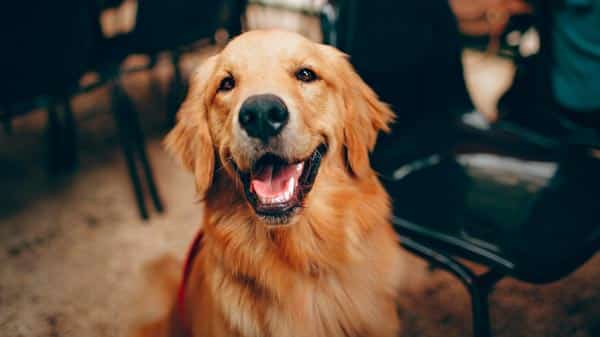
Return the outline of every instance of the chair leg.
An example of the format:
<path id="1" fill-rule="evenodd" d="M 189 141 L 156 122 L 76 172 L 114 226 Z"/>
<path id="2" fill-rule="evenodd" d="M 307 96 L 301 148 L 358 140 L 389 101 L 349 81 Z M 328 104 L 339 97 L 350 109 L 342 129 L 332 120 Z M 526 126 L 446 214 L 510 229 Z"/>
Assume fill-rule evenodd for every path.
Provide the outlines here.
<path id="1" fill-rule="evenodd" d="M 8 118 L 7 119 L 2 121 L 4 130 L 6 134 L 10 135 L 11 133 L 12 135 L 12 120 Z"/>
<path id="2" fill-rule="evenodd" d="M 2 109 L 5 113 L 2 115 L 2 120 L 0 121 L 3 125 L 6 134 L 10 135 L 12 132 L 12 123 L 13 113 L 11 109 L 6 107 L 2 107 Z"/>
<path id="3" fill-rule="evenodd" d="M 483 293 L 479 291 L 470 291 L 472 307 L 472 319 L 473 335 L 476 337 L 491 337 L 491 329 L 489 316 L 488 295 L 487 293 Z"/>
<path id="4" fill-rule="evenodd" d="M 54 174 L 60 171 L 61 161 L 61 152 L 60 148 L 61 140 L 61 129 L 59 116 L 55 102 L 51 102 L 47 109 L 48 116 L 46 133 L 47 139 L 47 159 L 48 169 L 51 174 Z"/>
<path id="5" fill-rule="evenodd" d="M 491 270 L 479 276 L 474 273 L 464 265 L 443 252 L 428 247 L 408 237 L 399 235 L 399 239 L 402 246 L 409 251 L 446 270 L 454 275 L 464 284 L 468 291 L 471 298 L 472 308 L 472 315 L 473 337 L 491 337 L 491 327 L 489 313 L 488 296 L 496 283 L 504 277 L 504 274 Z"/>
<path id="6" fill-rule="evenodd" d="M 495 283 L 501 279 L 503 275 L 495 272 L 494 270 L 491 270 L 480 276 L 476 276 L 470 285 L 465 284 L 471 296 L 472 307 L 473 333 L 474 337 L 491 337 L 491 330 L 488 297 Z"/>
<path id="7" fill-rule="evenodd" d="M 126 116 L 129 120 L 128 123 L 131 129 L 134 145 L 139 158 L 140 163 L 146 179 L 146 183 L 153 203 L 155 208 L 159 213 L 163 211 L 163 206 L 159 196 L 150 164 L 147 155 L 145 139 L 136 110 L 131 106 Z"/>
<path id="8" fill-rule="evenodd" d="M 154 71 L 157 63 L 158 63 L 158 53 L 149 55 L 150 60 L 149 61 L 148 68 L 150 71 L 150 90 L 151 98 L 159 109 L 163 109 L 163 111 L 167 111 L 167 102 L 165 96 L 161 87 L 161 84 Z"/>
<path id="9" fill-rule="evenodd" d="M 71 172 L 77 166 L 78 158 L 78 154 L 76 122 L 70 104 L 70 96 L 66 95 L 58 100 L 52 100 L 48 107 L 47 138 L 48 136 L 48 162 L 50 174 Z"/>
<path id="10" fill-rule="evenodd" d="M 148 212 L 145 204 L 141 181 L 136 166 L 134 154 L 134 146 L 130 133 L 132 128 L 130 124 L 131 119 L 127 117 L 130 109 L 130 103 L 123 90 L 119 81 L 118 80 L 114 82 L 112 92 L 112 108 L 114 116 L 126 162 L 129 174 L 132 184 L 139 212 L 143 220 L 148 219 Z"/>
<path id="11" fill-rule="evenodd" d="M 171 128 L 175 125 L 176 121 L 176 114 L 183 99 L 185 94 L 185 86 L 183 81 L 183 77 L 181 73 L 180 64 L 180 56 L 181 56 L 179 51 L 173 51 L 171 55 L 171 60 L 174 70 L 174 75 L 171 81 L 168 93 L 167 104 L 167 127 Z"/>
<path id="12" fill-rule="evenodd" d="M 76 121 L 71 108 L 70 95 L 66 95 L 62 97 L 63 117 L 63 122 L 64 128 L 62 141 L 63 139 L 64 159 L 64 167 L 66 171 L 71 171 L 78 165 L 78 142 Z"/>

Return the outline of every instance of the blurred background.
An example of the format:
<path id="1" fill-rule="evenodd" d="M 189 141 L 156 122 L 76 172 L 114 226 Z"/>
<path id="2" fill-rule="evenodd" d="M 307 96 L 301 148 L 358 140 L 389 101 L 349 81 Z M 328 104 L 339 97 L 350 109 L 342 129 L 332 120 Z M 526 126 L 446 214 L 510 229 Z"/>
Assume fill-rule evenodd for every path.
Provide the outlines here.
<path id="1" fill-rule="evenodd" d="M 178 166 L 161 147 L 162 138 L 174 124 L 176 111 L 186 92 L 188 73 L 240 32 L 260 28 L 279 28 L 298 32 L 313 40 L 331 44 L 347 52 L 359 73 L 399 115 L 390 135 L 381 136 L 371 160 L 394 201 L 394 224 L 405 249 L 405 283 L 399 306 L 404 336 L 600 336 L 600 258 L 594 256 L 600 241 L 600 1 L 443 0 L 417 1 L 236 0 L 216 1 L 184 0 L 63 0 L 10 2 L 1 12 L 0 157 L 0 325 L 1 336 L 122 336 L 138 317 L 129 309 L 146 299 L 138 291 L 145 278 L 145 265 L 168 254 L 182 259 L 200 224 L 202 205 L 196 202 L 191 175 Z"/>

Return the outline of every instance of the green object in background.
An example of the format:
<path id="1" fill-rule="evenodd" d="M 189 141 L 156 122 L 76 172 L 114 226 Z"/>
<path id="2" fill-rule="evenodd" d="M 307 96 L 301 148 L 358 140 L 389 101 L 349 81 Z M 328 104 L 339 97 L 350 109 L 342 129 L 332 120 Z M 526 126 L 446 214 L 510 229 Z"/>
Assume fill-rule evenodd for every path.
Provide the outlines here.
<path id="1" fill-rule="evenodd" d="M 600 109 L 600 0 L 566 0 L 564 6 L 555 8 L 553 15 L 554 24 L 552 33 L 554 62 L 552 72 L 552 82 L 554 95 L 559 103 L 567 108 L 583 112 L 592 111 Z"/>

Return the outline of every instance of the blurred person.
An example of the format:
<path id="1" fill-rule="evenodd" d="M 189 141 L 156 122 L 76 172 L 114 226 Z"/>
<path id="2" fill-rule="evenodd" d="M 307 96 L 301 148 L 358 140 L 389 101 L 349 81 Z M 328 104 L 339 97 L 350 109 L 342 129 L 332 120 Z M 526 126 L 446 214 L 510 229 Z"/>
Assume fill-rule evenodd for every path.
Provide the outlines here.
<path id="1" fill-rule="evenodd" d="M 518 55 L 516 59 L 517 71 L 513 84 L 499 103 L 501 118 L 512 121 L 549 136 L 567 137 L 573 121 L 583 126 L 598 127 L 600 104 L 600 0 L 556 0 L 550 1 L 530 0 L 449 0 L 450 5 L 457 19 L 461 33 L 471 36 L 490 36 L 490 51 L 498 52 L 499 37 L 505 29 L 511 17 L 524 14 L 532 14 L 534 25 L 538 32 L 541 40 L 539 53 L 531 57 L 522 57 Z"/>
<path id="2" fill-rule="evenodd" d="M 516 15 L 529 14 L 532 10 L 531 6 L 523 0 L 449 0 L 450 6 L 457 19 L 458 27 L 461 33 L 468 36 L 490 36 L 489 52 L 497 52 L 499 48 L 499 38 L 506 28 L 511 17 Z"/>
<path id="3" fill-rule="evenodd" d="M 487 23 L 464 25 L 460 28 L 481 35 L 487 34 L 493 38 L 495 34 L 500 34 L 510 16 L 529 11 L 533 16 L 533 21 L 540 38 L 540 48 L 538 53 L 532 56 L 516 58 L 517 72 L 512 86 L 499 102 L 500 121 L 508 120 L 544 136 L 560 141 L 560 153 L 557 170 L 548 185 L 538 193 L 525 221 L 517 227 L 519 231 L 512 240 L 528 240 L 529 255 L 536 261 L 552 261 L 561 259 L 564 251 L 572 249 L 569 245 L 584 237 L 588 238 L 598 234 L 599 221 L 597 207 L 600 196 L 600 161 L 590 155 L 589 149 L 600 146 L 596 131 L 596 138 L 587 130 L 600 128 L 600 0 L 557 0 L 551 1 L 533 0 L 526 4 L 522 1 L 504 0 L 477 0 L 469 7 L 479 9 Z M 464 16 L 468 9 L 457 5 L 467 1 L 451 0 L 455 14 Z M 502 14 L 493 14 L 494 18 L 502 17 L 496 22 L 490 22 L 490 11 L 501 10 Z M 547 252 L 557 252 L 550 257 Z M 501 21 L 504 25 L 493 26 Z"/>
<path id="4" fill-rule="evenodd" d="M 540 37 L 540 50 L 536 55 L 517 59 L 517 72 L 512 86 L 499 102 L 499 110 L 502 118 L 512 121 L 545 135 L 568 141 L 581 137 L 582 128 L 600 128 L 600 0 L 562 0 L 546 1 L 532 0 L 531 4 L 534 9 L 534 21 Z"/>
<path id="5" fill-rule="evenodd" d="M 551 18 L 552 22 L 551 40 L 553 57 L 551 73 L 552 89 L 553 95 L 562 113 L 577 122 L 600 127 L 600 0 L 565 0 L 557 2 L 554 6 Z"/>

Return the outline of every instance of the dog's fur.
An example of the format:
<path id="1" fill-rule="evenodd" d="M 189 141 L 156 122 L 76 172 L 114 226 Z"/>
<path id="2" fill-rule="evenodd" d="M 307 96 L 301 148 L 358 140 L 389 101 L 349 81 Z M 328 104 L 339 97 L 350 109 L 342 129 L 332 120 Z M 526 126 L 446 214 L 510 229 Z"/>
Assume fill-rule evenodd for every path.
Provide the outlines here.
<path id="1" fill-rule="evenodd" d="M 374 147 L 378 131 L 387 131 L 394 114 L 356 74 L 344 54 L 331 47 L 310 42 L 297 34 L 279 31 L 252 31 L 236 38 L 219 54 L 208 59 L 191 78 L 189 93 L 178 114 L 179 121 L 166 140 L 166 146 L 194 175 L 198 194 L 205 200 L 203 245 L 195 260 L 185 292 L 186 327 L 176 316 L 169 320 L 168 334 L 175 335 L 187 333 L 194 337 L 259 337 L 322 337 L 348 336 L 391 337 L 397 335 L 399 328 L 396 305 L 399 282 L 399 248 L 389 221 L 390 206 L 387 194 L 369 164 L 368 152 Z M 287 219 L 286 224 L 274 225 L 257 215 L 246 199 L 237 170 L 249 170 L 260 148 L 240 130 L 237 115 L 243 101 L 249 96 L 263 93 L 278 95 L 290 109 L 290 121 L 274 147 L 292 158 L 305 158 L 320 144 L 326 144 L 327 149 L 312 190 L 306 197 L 302 208 Z M 293 74 L 301 67 L 310 67 L 320 78 L 312 83 L 301 83 Z M 236 78 L 235 88 L 229 92 L 218 92 L 219 83 L 228 73 Z"/>

